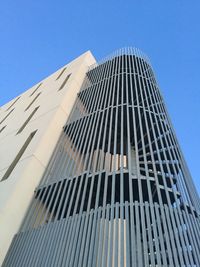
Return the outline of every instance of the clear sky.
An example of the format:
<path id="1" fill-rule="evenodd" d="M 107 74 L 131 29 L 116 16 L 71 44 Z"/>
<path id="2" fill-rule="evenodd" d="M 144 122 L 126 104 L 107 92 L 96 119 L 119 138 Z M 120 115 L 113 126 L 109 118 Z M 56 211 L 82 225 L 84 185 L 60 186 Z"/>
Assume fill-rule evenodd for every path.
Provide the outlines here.
<path id="1" fill-rule="evenodd" d="M 15 1 L 14 0 L 1 1 L 0 10 L 0 106 L 29 88 L 71 60 L 87 50 L 91 50 L 97 60 L 109 54 L 114 50 L 126 46 L 134 46 L 139 48 L 149 56 L 153 66 L 164 97 L 181 146 L 198 190 L 200 193 L 200 178 L 199 174 L 200 160 L 199 154 L 200 148 L 200 87 L 199 83 L 200 77 L 200 0 L 194 0 L 125 0 L 84 0 L 80 1 L 72 0 L 35 0 L 29 1 L 21 0 Z"/>

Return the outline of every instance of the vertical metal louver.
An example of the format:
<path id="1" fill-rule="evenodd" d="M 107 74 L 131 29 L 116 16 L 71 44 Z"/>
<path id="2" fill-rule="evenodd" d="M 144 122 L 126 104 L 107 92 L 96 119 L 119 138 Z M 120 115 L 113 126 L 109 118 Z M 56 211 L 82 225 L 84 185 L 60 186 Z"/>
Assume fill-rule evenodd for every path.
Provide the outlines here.
<path id="1" fill-rule="evenodd" d="M 169 118 L 149 61 L 140 51 L 130 48 L 121 50 L 90 68 L 86 75 L 85 80 L 76 100 L 75 104 L 39 187 L 35 191 L 34 197 L 29 210 L 19 232 L 15 237 L 5 260 L 3 266 L 75 266 L 90 266 L 159 267 L 173 266 L 178 267 L 200 267 L 200 201 L 186 165 Z"/>

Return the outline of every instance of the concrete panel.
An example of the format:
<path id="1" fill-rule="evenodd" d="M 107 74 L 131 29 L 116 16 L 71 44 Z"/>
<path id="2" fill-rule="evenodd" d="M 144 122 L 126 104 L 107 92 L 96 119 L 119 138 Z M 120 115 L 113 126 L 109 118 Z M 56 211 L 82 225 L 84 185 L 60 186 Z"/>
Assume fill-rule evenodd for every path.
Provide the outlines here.
<path id="1" fill-rule="evenodd" d="M 87 52 L 61 68 L 29 89 L 18 97 L 10 101 L 0 108 L 0 121 L 6 118 L 0 125 L 0 129 L 6 125 L 5 129 L 0 134 L 0 180 L 6 172 L 27 139 L 31 132 L 37 130 L 37 132 L 29 144 L 16 165 L 6 180 L 0 182 L 0 234 L 1 238 L 0 247 L 0 265 L 14 235 L 18 230 L 25 214 L 27 208 L 33 195 L 33 192 L 41 179 L 45 168 L 46 167 L 64 126 L 75 100 L 77 92 L 79 91 L 88 67 L 96 61 L 89 51 Z M 16 134 L 37 106 L 40 106 L 34 115 L 20 133 Z M 71 76 L 62 90 L 58 91 L 61 85 L 70 72 Z M 67 67 L 65 72 L 57 79 L 64 67 Z M 41 86 L 36 91 L 36 89 L 41 82 Z M 25 109 L 31 104 L 31 105 L 26 111 Z M 36 100 L 35 98 L 41 92 Z M 12 109 L 14 110 L 9 114 Z"/>

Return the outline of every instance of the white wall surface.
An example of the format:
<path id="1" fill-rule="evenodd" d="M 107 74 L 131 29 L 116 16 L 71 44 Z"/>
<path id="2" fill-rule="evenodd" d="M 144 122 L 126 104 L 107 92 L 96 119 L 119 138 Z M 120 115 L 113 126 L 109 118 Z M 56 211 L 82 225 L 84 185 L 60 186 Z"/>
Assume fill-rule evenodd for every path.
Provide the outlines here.
<path id="1" fill-rule="evenodd" d="M 34 189 L 39 183 L 60 135 L 76 98 L 76 95 L 79 90 L 89 66 L 96 61 L 90 52 L 87 52 L 68 64 L 22 94 L 16 103 L 8 110 L 9 106 L 17 99 L 17 97 L 0 108 L 0 121 L 14 108 L 13 112 L 0 125 L 0 132 L 3 126 L 7 126 L 0 133 L 0 266 L 2 262 L 13 238 L 19 229 L 31 200 L 33 196 Z M 38 130 L 10 175 L 6 180 L 1 181 L 2 178 L 31 132 Z M 21 133 L 17 134 L 17 132 L 32 112 L 38 105 L 39 108 Z M 57 91 L 69 73 L 72 73 L 63 90 Z M 39 96 L 29 109 L 25 111 L 27 107 L 40 91 L 41 92 Z M 56 79 L 64 67 L 67 67 L 59 79 Z M 32 96 L 31 94 L 42 81 L 42 84 Z"/>

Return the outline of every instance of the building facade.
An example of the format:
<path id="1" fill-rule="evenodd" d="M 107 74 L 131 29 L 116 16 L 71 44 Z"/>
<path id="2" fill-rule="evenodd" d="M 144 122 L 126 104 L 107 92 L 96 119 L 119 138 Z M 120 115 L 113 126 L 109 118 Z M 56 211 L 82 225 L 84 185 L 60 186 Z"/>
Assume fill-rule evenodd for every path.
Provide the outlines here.
<path id="1" fill-rule="evenodd" d="M 102 61 L 91 65 L 87 71 L 80 89 L 77 94 L 76 100 L 48 163 L 45 167 L 40 183 L 36 187 L 26 214 L 18 232 L 14 237 L 2 267 L 15 266 L 75 266 L 102 266 L 164 267 L 168 266 L 193 267 L 200 267 L 200 201 L 182 154 L 168 115 L 150 63 L 147 57 L 135 49 L 128 48 L 119 51 Z"/>
<path id="2" fill-rule="evenodd" d="M 38 185 L 47 166 L 60 135 L 73 106 L 77 93 L 80 89 L 89 66 L 96 61 L 89 51 L 65 66 L 0 108 L 0 266 L 10 245 L 13 237 L 18 231 L 31 200 L 35 189 Z"/>

